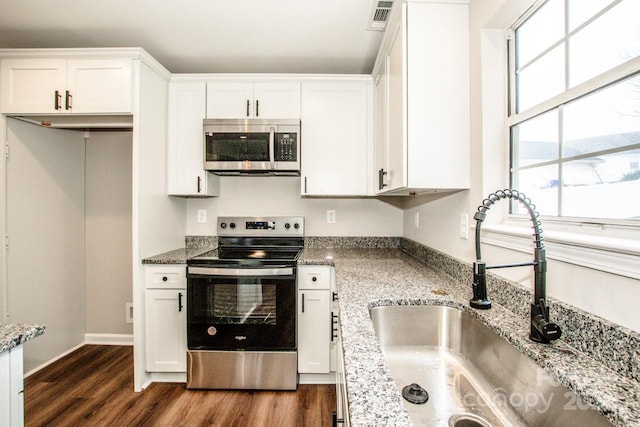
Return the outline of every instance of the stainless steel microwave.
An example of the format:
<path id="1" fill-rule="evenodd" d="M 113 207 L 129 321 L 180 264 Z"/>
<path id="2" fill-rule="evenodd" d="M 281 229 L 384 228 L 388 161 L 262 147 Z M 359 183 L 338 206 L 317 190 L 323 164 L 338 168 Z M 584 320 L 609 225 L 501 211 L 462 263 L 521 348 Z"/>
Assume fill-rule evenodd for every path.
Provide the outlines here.
<path id="1" fill-rule="evenodd" d="M 279 119 L 275 120 L 257 119 L 204 119 L 203 123 L 204 135 L 204 169 L 220 175 L 260 174 L 300 176 L 300 133 L 301 125 L 299 119 Z"/>

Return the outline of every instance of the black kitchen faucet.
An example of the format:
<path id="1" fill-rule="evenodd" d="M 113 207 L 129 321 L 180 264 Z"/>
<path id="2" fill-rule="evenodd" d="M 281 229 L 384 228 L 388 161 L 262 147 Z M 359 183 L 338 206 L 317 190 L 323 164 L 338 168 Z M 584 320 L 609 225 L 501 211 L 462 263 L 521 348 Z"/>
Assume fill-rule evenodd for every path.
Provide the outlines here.
<path id="1" fill-rule="evenodd" d="M 534 296 L 531 304 L 530 323 L 530 339 L 540 343 L 547 343 L 561 337 L 561 330 L 559 326 L 549 320 L 549 309 L 546 303 L 546 277 L 547 265 L 542 233 L 540 226 L 539 215 L 530 199 L 520 192 L 512 189 L 504 189 L 491 194 L 482 203 L 473 217 L 476 221 L 475 240 L 476 260 L 473 265 L 474 272 L 473 277 L 473 297 L 470 301 L 470 306 L 477 309 L 491 309 L 491 301 L 487 298 L 486 277 L 486 269 L 530 266 L 534 266 Z M 535 246 L 534 251 L 534 260 L 529 262 L 492 265 L 488 266 L 481 259 L 480 235 L 482 223 L 486 217 L 486 213 L 492 205 L 498 201 L 507 198 L 519 201 L 528 211 L 534 231 Z"/>

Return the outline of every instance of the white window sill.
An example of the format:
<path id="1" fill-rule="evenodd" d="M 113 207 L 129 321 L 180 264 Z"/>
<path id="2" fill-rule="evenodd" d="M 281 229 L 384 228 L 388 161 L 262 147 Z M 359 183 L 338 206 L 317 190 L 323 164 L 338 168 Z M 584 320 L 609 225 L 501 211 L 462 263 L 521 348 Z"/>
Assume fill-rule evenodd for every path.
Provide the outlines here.
<path id="1" fill-rule="evenodd" d="M 584 267 L 635 279 L 640 280 L 640 241 L 636 240 L 563 232 L 551 230 L 543 230 L 543 236 L 547 259 L 560 261 Z M 482 223 L 481 242 L 487 244 L 527 253 L 533 254 L 533 233 L 529 223 L 523 227 Z"/>

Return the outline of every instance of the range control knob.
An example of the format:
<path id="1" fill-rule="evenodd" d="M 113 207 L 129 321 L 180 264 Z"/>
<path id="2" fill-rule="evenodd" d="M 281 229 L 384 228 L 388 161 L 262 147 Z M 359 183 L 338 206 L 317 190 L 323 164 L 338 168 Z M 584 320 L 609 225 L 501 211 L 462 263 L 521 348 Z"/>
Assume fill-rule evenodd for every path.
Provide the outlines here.
<path id="1" fill-rule="evenodd" d="M 284 229 L 288 229 L 286 230 L 290 229 L 291 226 L 290 223 L 285 223 L 284 227 L 286 228 Z"/>
<path id="2" fill-rule="evenodd" d="M 234 222 L 231 222 L 229 225 L 229 226 L 231 229 L 235 229 L 236 225 Z"/>
<path id="3" fill-rule="evenodd" d="M 227 224 L 224 222 L 223 222 L 220 224 L 220 228 L 225 229 L 227 228 Z"/>
<path id="4" fill-rule="evenodd" d="M 301 226 L 297 223 L 295 223 L 294 226 L 295 229 L 299 229 L 300 227 Z"/>

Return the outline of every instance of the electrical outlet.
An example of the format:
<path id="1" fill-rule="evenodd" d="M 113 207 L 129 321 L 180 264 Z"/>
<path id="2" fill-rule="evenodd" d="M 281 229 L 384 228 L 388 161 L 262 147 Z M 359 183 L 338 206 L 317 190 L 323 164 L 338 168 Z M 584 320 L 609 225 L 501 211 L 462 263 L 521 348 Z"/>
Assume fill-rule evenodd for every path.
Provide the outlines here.
<path id="1" fill-rule="evenodd" d="M 133 323 L 133 303 L 125 303 L 125 319 L 126 323 Z"/>
<path id="2" fill-rule="evenodd" d="M 335 223 L 336 221 L 336 211 L 334 210 L 327 210 L 327 223 Z"/>
<path id="3" fill-rule="evenodd" d="M 468 214 L 464 213 L 461 213 L 459 219 L 459 237 L 463 239 L 468 239 L 469 237 L 468 230 L 469 232 L 469 218 Z"/>
<path id="4" fill-rule="evenodd" d="M 207 221 L 207 213 L 206 209 L 198 209 L 197 212 L 197 223 L 206 223 Z"/>
<path id="5" fill-rule="evenodd" d="M 416 228 L 419 228 L 419 212 L 415 212 L 414 217 L 414 224 Z"/>

